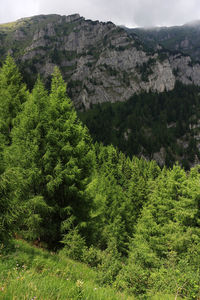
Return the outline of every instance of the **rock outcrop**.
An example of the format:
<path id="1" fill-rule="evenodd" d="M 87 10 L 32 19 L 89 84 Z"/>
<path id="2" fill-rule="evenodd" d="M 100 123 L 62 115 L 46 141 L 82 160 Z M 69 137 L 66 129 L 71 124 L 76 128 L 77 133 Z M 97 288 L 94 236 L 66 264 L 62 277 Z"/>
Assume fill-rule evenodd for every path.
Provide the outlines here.
<path id="1" fill-rule="evenodd" d="M 47 80 L 51 74 L 55 65 L 59 66 L 68 85 L 69 94 L 78 109 L 84 107 L 87 109 L 93 104 L 107 102 L 126 101 L 135 93 L 139 93 L 142 91 L 149 91 L 162 92 L 165 90 L 169 91 L 173 89 L 177 80 L 187 84 L 193 83 L 200 86 L 200 64 L 192 64 L 190 57 L 179 54 L 172 55 L 168 51 L 163 54 L 162 49 L 154 52 L 149 52 L 134 36 L 130 36 L 125 30 L 116 26 L 110 22 L 105 23 L 96 21 L 86 20 L 78 14 L 68 16 L 51 15 L 45 16 L 43 15 L 20 20 L 10 29 L 6 29 L 6 25 L 0 28 L 0 51 L 2 54 L 2 59 L 8 52 L 13 53 L 22 71 L 26 78 L 32 78 L 33 83 L 38 72 Z"/>

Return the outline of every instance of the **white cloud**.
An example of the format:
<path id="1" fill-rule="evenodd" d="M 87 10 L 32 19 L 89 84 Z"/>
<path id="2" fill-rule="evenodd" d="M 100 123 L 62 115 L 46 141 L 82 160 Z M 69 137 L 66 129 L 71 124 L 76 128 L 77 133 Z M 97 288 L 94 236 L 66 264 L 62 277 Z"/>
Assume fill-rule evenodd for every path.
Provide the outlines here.
<path id="1" fill-rule="evenodd" d="M 18 1 L 12 0 L 1 0 L 1 2 L 0 7 L 1 5 L 0 14 L 0 23 L 3 23 L 17 20 L 18 19 L 24 17 L 26 17 L 38 14 L 39 10 L 39 0 L 16 0 Z"/>
<path id="2" fill-rule="evenodd" d="M 117 24 L 122 24 L 132 26 L 148 26 L 163 25 L 161 26 L 177 25 L 200 18 L 200 2 L 197 0 L 126 0 L 83 0 L 14 0 L 1 0 L 0 23 L 13 20 L 13 21 L 19 18 L 37 14 L 44 14 L 55 13 L 63 15 L 67 15 L 75 13 L 78 13 L 86 18 L 103 21 L 111 21 Z"/>

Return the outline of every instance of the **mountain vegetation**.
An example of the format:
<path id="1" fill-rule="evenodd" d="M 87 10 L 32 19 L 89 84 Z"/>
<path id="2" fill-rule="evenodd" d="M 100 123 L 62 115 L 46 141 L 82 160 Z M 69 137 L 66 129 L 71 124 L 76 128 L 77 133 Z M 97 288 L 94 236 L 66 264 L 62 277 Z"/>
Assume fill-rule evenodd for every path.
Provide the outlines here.
<path id="1" fill-rule="evenodd" d="M 32 88 L 36 80 L 38 73 L 44 79 L 47 87 L 50 88 L 51 76 L 55 66 L 59 66 L 63 76 L 64 80 L 68 82 L 68 92 L 76 107 L 80 109 L 84 108 L 89 109 L 91 105 L 106 102 L 122 102 L 127 100 L 135 94 L 143 92 L 161 92 L 173 90 L 177 81 L 187 84 L 194 84 L 200 86 L 200 65 L 192 60 L 190 56 L 179 51 L 171 52 L 167 49 L 158 48 L 152 49 L 140 38 L 139 34 L 128 34 L 125 29 L 119 27 L 110 22 L 105 23 L 96 21 L 86 20 L 78 14 L 69 16 L 51 15 L 43 15 L 22 19 L 12 23 L 0 25 L 0 61 L 3 62 L 9 52 L 14 57 L 29 88 Z"/>
<path id="2" fill-rule="evenodd" d="M 22 19 L 12 23 L 0 25 L 0 63 L 2 65 L 8 53 L 12 55 L 29 90 L 32 90 L 39 74 L 46 90 L 51 91 L 51 75 L 57 65 L 66 83 L 67 81 L 67 93 L 74 104 L 83 123 L 87 126 L 94 141 L 101 142 L 105 145 L 112 144 L 131 157 L 135 155 L 156 160 L 160 166 L 172 166 L 177 160 L 187 170 L 192 166 L 198 164 L 200 160 L 199 103 L 200 66 L 197 60 L 198 54 L 198 34 L 199 23 L 189 24 L 182 27 L 154 29 L 150 30 L 120 28 L 110 22 L 105 23 L 96 21 L 86 20 L 77 14 L 71 16 L 49 15 L 43 15 Z M 11 119 L 4 121 L 9 123 L 20 109 L 18 95 Z M 4 124 L 8 133 L 13 125 Z M 19 134 L 15 133 L 15 139 L 21 139 Z M 41 92 L 36 88 L 34 97 Z M 42 117 L 47 118 L 44 104 L 44 111 Z M 44 134 L 46 134 L 45 124 L 41 124 L 44 128 Z M 1 138 L 10 139 L 9 135 Z M 20 100 L 23 104 L 27 95 L 25 98 Z M 9 94 L 6 88 L 3 92 Z M 20 128 L 19 132 L 25 131 Z"/>
<path id="3" fill-rule="evenodd" d="M 191 85 L 183 85 L 178 81 L 173 91 L 160 93 L 143 93 L 135 95 L 125 102 L 97 104 L 92 106 L 90 110 L 77 113 L 85 125 L 86 124 L 94 140 L 103 142 L 106 145 L 113 144 L 123 152 L 130 156 L 134 155 L 156 160 L 162 166 L 166 165 L 171 166 L 178 160 L 186 170 L 199 163 L 200 157 L 200 145 L 199 141 L 200 137 L 199 127 L 200 109 L 199 87 Z"/>
<path id="4" fill-rule="evenodd" d="M 47 90 L 39 76 L 32 90 L 27 89 L 21 78 L 19 71 L 12 58 L 8 56 L 0 70 L 0 111 L 1 117 L 0 130 L 1 144 L 0 153 L 1 157 L 0 176 L 0 253 L 0 299 L 10 299 L 14 297 L 20 299 L 35 298 L 48 299 L 200 299 L 200 234 L 199 230 L 200 216 L 199 212 L 200 202 L 200 169 L 197 165 L 186 172 L 178 163 L 168 167 L 160 168 L 155 161 L 148 161 L 142 158 L 127 156 L 112 145 L 107 146 L 93 141 L 88 130 L 79 119 L 75 110 L 66 92 L 66 85 L 58 68 L 54 69 L 49 90 Z M 166 115 L 166 120 L 172 123 L 174 115 Z M 162 111 L 162 107 L 158 105 L 158 117 Z M 22 240 L 26 240 L 36 246 L 32 247 Z M 145 94 L 140 97 L 146 104 Z M 188 95 L 192 92 L 188 86 Z M 40 247 L 47 250 L 36 249 Z"/>
<path id="5" fill-rule="evenodd" d="M 199 38 L 200 22 L 196 21 L 188 23 L 181 26 L 164 27 L 146 28 L 148 29 L 142 28 L 134 28 L 132 29 L 128 28 L 124 28 L 132 35 L 136 34 L 139 38 L 145 45 L 151 49 L 156 49 L 159 45 L 168 50 L 175 52 L 181 52 L 192 57 L 193 61 L 199 62 L 200 51 L 199 48 L 199 42 L 200 42 Z"/>

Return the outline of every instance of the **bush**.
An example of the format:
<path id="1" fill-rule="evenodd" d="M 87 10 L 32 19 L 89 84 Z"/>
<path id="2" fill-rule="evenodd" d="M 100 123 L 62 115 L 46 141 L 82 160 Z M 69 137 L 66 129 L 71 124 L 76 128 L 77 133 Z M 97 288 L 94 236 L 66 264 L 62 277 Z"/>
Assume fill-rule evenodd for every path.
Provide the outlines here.
<path id="1" fill-rule="evenodd" d="M 86 246 L 83 250 L 82 257 L 82 261 L 92 267 L 97 267 L 101 262 L 101 251 L 97 249 L 92 246 L 88 248 Z"/>
<path id="2" fill-rule="evenodd" d="M 73 228 L 75 229 L 71 229 L 67 234 L 65 234 L 63 239 L 62 242 L 65 245 L 61 252 L 66 254 L 66 256 L 70 257 L 70 258 L 75 260 L 82 261 L 83 254 L 86 250 L 86 246 L 84 238 L 80 235 L 77 228 Z"/>
<path id="3" fill-rule="evenodd" d="M 99 276 L 98 280 L 100 284 L 112 284 L 115 280 L 118 274 L 122 267 L 122 263 L 120 260 L 120 254 L 118 253 L 116 245 L 111 242 L 107 249 L 104 251 L 102 251 L 101 263 L 98 266 L 98 270 Z"/>

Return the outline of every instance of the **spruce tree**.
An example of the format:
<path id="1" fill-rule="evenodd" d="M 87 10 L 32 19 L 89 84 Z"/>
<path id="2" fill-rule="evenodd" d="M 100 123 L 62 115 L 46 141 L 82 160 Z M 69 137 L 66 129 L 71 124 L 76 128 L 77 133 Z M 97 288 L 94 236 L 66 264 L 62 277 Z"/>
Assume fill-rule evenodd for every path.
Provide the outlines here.
<path id="1" fill-rule="evenodd" d="M 44 216 L 50 209 L 47 205 L 44 199 L 44 187 L 45 183 L 44 176 L 42 172 L 43 168 L 43 161 L 42 159 L 45 152 L 44 143 L 44 138 L 47 132 L 48 124 L 48 95 L 41 81 L 38 79 L 32 92 L 23 106 L 23 110 L 20 112 L 15 120 L 15 125 L 11 133 L 12 140 L 12 144 L 5 153 L 6 167 L 6 171 L 11 169 L 19 176 L 16 176 L 16 182 L 18 187 L 19 201 L 19 205 L 21 208 L 21 218 L 19 226 L 20 230 L 22 231 L 24 236 L 30 239 L 35 239 L 44 234 L 44 230 L 41 225 Z"/>
<path id="2" fill-rule="evenodd" d="M 46 188 L 48 204 L 54 207 L 54 214 L 51 225 L 56 226 L 54 239 L 60 238 L 60 227 L 63 221 L 66 221 L 72 214 L 74 217 L 74 226 L 79 225 L 80 232 L 84 234 L 85 229 L 88 219 L 91 206 L 91 200 L 88 196 L 86 189 L 93 171 L 95 160 L 93 148 L 90 137 L 86 128 L 80 122 L 70 100 L 66 94 L 66 85 L 63 80 L 60 71 L 56 68 L 53 75 L 51 87 L 49 109 L 49 117 L 48 132 L 45 138 L 45 146 L 46 151 L 43 158 L 44 164 L 44 170 L 46 181 Z"/>
<path id="3" fill-rule="evenodd" d="M 26 228 L 32 236 L 38 237 L 46 241 L 49 245 L 54 246 L 61 240 L 61 226 L 64 228 L 63 222 L 67 220 L 72 214 L 74 217 L 74 226 L 78 225 L 83 227 L 87 222 L 90 209 L 90 202 L 87 195 L 86 190 L 94 165 L 94 158 L 91 141 L 87 131 L 79 121 L 70 100 L 66 94 L 66 86 L 57 67 L 53 75 L 52 84 L 50 95 L 46 92 L 42 83 L 38 80 L 27 102 L 25 103 L 23 111 L 18 116 L 15 127 L 12 132 L 13 143 L 9 153 L 9 160 L 12 165 L 23 173 L 26 184 L 23 190 L 26 195 L 26 199 L 27 207 L 34 208 L 34 214 L 29 210 Z M 30 231 L 30 228 L 36 228 L 39 230 Z"/>
<path id="4" fill-rule="evenodd" d="M 199 241 L 200 243 L 199 218 L 199 191 L 200 189 L 198 169 L 192 170 L 191 174 L 187 175 L 184 170 L 176 164 L 171 171 L 164 168 L 156 180 L 151 182 L 152 191 L 148 195 L 148 202 L 144 207 L 135 229 L 135 234 L 131 242 L 127 266 L 120 272 L 117 283 L 121 287 L 132 290 L 136 294 L 145 293 L 148 289 L 156 286 L 161 291 L 165 290 L 166 293 L 176 292 L 178 287 L 180 287 L 180 293 L 184 296 L 191 297 L 191 290 L 196 295 L 195 287 L 200 279 L 198 271 L 200 266 L 198 261 L 200 256 Z"/>
<path id="5" fill-rule="evenodd" d="M 7 160 L 6 155 L 7 150 L 11 144 L 11 131 L 13 127 L 15 118 L 22 109 L 22 104 L 27 100 L 28 93 L 24 84 L 22 83 L 21 76 L 15 63 L 9 55 L 0 70 L 0 241 L 6 241 L 13 233 L 17 227 L 21 212 L 21 207 L 18 202 L 20 193 L 18 182 L 22 182 L 22 175 L 11 167 L 7 166 L 6 161 Z"/>
<path id="6" fill-rule="evenodd" d="M 3 144 L 10 145 L 11 141 L 10 135 L 14 120 L 18 113 L 21 109 L 21 104 L 25 102 L 27 97 L 26 85 L 22 83 L 22 78 L 16 65 L 12 57 L 8 56 L 5 61 L 0 71 L 0 132 Z"/>

